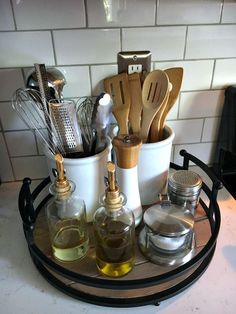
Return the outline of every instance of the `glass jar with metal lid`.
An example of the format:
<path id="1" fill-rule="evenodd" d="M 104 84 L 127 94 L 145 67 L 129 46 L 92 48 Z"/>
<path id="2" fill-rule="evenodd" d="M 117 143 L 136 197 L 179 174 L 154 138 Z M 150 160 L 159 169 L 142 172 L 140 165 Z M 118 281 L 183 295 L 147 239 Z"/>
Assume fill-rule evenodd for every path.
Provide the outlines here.
<path id="1" fill-rule="evenodd" d="M 194 218 L 191 212 L 184 206 L 173 204 L 168 200 L 162 200 L 160 204 L 155 204 L 146 210 L 143 216 L 144 226 L 139 235 L 139 246 L 141 251 L 148 259 L 157 264 L 166 265 L 180 265 L 188 261 L 191 257 L 195 246 L 194 233 Z"/>
<path id="2" fill-rule="evenodd" d="M 192 214 L 194 214 L 199 202 L 199 197 L 201 190 L 202 184 L 202 180 L 200 176 L 196 173 L 192 171 L 186 170 L 178 170 L 169 175 L 168 182 L 168 192 L 171 202 L 180 205 L 184 205 L 186 202 L 186 207 L 191 210 Z"/>

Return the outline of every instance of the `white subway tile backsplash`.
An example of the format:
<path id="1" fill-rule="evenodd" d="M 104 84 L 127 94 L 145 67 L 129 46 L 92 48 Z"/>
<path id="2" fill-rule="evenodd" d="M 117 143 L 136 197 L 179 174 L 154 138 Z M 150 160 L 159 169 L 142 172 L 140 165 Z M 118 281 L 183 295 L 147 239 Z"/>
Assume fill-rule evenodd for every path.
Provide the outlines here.
<path id="1" fill-rule="evenodd" d="M 211 85 L 214 61 L 212 60 L 197 60 L 193 61 L 182 61 L 160 62 L 155 62 L 154 64 L 154 68 L 157 69 L 165 69 L 173 67 L 183 67 L 184 70 L 182 88 L 181 86 L 181 91 L 200 90 L 205 89 L 209 89 Z"/>
<path id="2" fill-rule="evenodd" d="M 46 158 L 43 156 L 33 156 L 31 157 L 15 157 L 11 158 L 11 160 L 13 167 L 16 179 L 17 180 L 21 180 L 25 177 L 29 177 L 32 179 L 42 179 L 48 176 L 48 171 L 47 167 Z"/>
<path id="3" fill-rule="evenodd" d="M 17 130 L 28 129 L 28 128 L 25 123 L 24 123 L 16 112 L 12 107 L 12 106 L 11 102 L 0 102 L 0 118 L 3 129 L 3 130 L 7 131 L 12 130 Z"/>
<path id="4" fill-rule="evenodd" d="M 71 28 L 86 27 L 85 16 L 84 0 L 69 0 L 63 1 L 53 0 L 47 1 L 49 0 L 24 0 L 22 1 L 13 1 L 13 5 L 15 16 L 17 28 L 19 30 L 47 29 L 67 28 Z"/>
<path id="5" fill-rule="evenodd" d="M 96 1 L 92 0 L 87 0 L 88 20 L 88 27 L 106 27 L 129 26 L 140 26 L 155 25 L 155 17 L 156 1 L 154 0 L 142 1 L 144 0 L 131 0 L 127 1 L 123 0 L 115 1 L 111 1 L 109 5 L 106 1 L 98 0 Z"/>
<path id="6" fill-rule="evenodd" d="M 213 162 L 213 158 L 215 149 L 215 144 L 213 143 L 198 143 L 200 144 L 179 145 L 175 145 L 174 154 L 174 162 L 177 164 L 182 165 L 183 163 L 183 157 L 179 155 L 180 150 L 184 149 L 189 153 L 190 153 L 198 158 L 202 161 L 207 164 L 211 164 Z M 190 161 L 190 165 L 193 165 L 192 161 L 191 163 Z"/>
<path id="7" fill-rule="evenodd" d="M 48 173 L 41 142 L 37 133 L 33 134 L 14 111 L 11 105 L 12 94 L 18 88 L 23 88 L 25 79 L 35 63 L 43 63 L 48 67 L 55 66 L 64 74 L 67 82 L 63 89 L 64 97 L 75 99 L 85 96 L 97 96 L 104 90 L 103 83 L 104 78 L 117 74 L 117 53 L 122 50 L 150 50 L 152 54 L 151 69 L 163 69 L 182 66 L 185 71 L 180 96 L 166 118 L 168 124 L 176 134 L 173 147 L 172 161 L 179 162 L 178 152 L 181 148 L 186 149 L 207 163 L 211 163 L 218 131 L 224 99 L 224 90 L 227 86 L 236 84 L 236 0 L 145 0 L 108 0 L 76 0 L 61 1 L 53 0 L 0 0 L 0 151 L 1 155 L 0 176 L 3 181 L 19 180 L 28 175 L 33 179 L 46 177 Z"/>
<path id="8" fill-rule="evenodd" d="M 236 4 L 235 0 L 224 0 L 224 3 L 222 17 L 222 23 L 236 23 Z"/>
<path id="9" fill-rule="evenodd" d="M 31 66 L 35 63 L 44 63 L 48 65 L 53 65 L 54 61 L 53 50 L 50 32 L 42 31 L 33 32 L 29 31 L 30 32 L 4 32 L 0 33 L 0 67 L 14 67 Z"/>
<path id="10" fill-rule="evenodd" d="M 219 23 L 220 19 L 221 11 L 221 0 L 197 0 L 199 1 L 193 0 L 159 0 L 157 3 L 157 24 L 164 24 L 168 25 L 175 24 L 202 24 Z"/>
<path id="11" fill-rule="evenodd" d="M 89 29 L 84 30 L 71 30 L 53 31 L 56 53 L 57 61 L 58 65 L 85 64 L 90 64 L 107 63 L 116 62 L 116 56 L 120 49 L 120 33 L 118 29 Z"/>
<path id="12" fill-rule="evenodd" d="M 10 0 L 1 0 L 0 3 L 0 31 L 4 31 L 13 30 L 15 29 L 13 17 Z"/>
<path id="13" fill-rule="evenodd" d="M 69 67 L 57 67 L 64 75 L 66 79 L 66 84 L 63 89 L 63 93 L 64 97 L 78 97 L 87 96 L 91 95 L 91 90 L 89 74 L 89 67 L 87 66 L 76 66 L 72 67 L 68 66 Z"/>
<path id="14" fill-rule="evenodd" d="M 174 130 L 175 136 L 173 143 L 175 144 L 194 143 L 200 142 L 201 138 L 201 132 L 203 124 L 203 119 L 193 119 L 189 120 L 176 120 L 168 121 L 168 125 Z"/>
<path id="15" fill-rule="evenodd" d="M 118 73 L 118 69 L 117 65 L 99 65 L 95 66 L 91 66 L 91 70 L 92 90 L 92 95 L 97 96 L 102 92 L 104 91 L 104 87 L 103 82 L 104 79 L 110 76 L 116 75 Z"/>
<path id="16" fill-rule="evenodd" d="M 0 154 L 1 158 L 0 167 L 0 181 L 4 182 L 9 181 L 14 181 L 14 178 L 10 161 L 4 139 L 2 133 L 0 133 Z"/>
<path id="17" fill-rule="evenodd" d="M 166 120 L 172 120 L 177 119 L 178 115 L 179 101 L 179 97 L 178 97 L 174 105 L 169 112 L 167 116 Z"/>
<path id="18" fill-rule="evenodd" d="M 8 101 L 12 99 L 13 92 L 18 88 L 20 88 L 24 87 L 24 83 L 22 74 L 20 69 L 0 69 L 0 83 L 1 81 L 0 88 L 0 101 Z"/>
<path id="19" fill-rule="evenodd" d="M 236 84 L 236 59 L 223 59 L 221 60 L 216 60 L 215 70 L 214 75 L 212 87 L 215 88 L 226 88 L 227 86 L 234 85 Z"/>
<path id="20" fill-rule="evenodd" d="M 186 58 L 189 59 L 216 58 L 229 58 L 235 56 L 236 36 L 236 25 L 210 25 L 208 26 L 189 26 L 188 31 L 186 49 Z"/>
<path id="21" fill-rule="evenodd" d="M 204 123 L 202 139 L 202 142 L 213 142 L 217 140 L 218 136 L 218 131 L 221 119 L 218 117 L 214 117 L 216 118 L 206 118 Z"/>
<path id="22" fill-rule="evenodd" d="M 11 157 L 20 156 L 34 155 L 37 154 L 35 139 L 34 134 L 30 131 L 19 131 L 17 132 L 6 132 L 5 135 L 7 146 Z"/>
<path id="23" fill-rule="evenodd" d="M 174 27 L 158 27 L 136 28 L 124 28 L 122 31 L 122 50 L 150 50 L 152 53 L 152 61 L 165 60 L 183 59 L 185 41 L 186 27 L 182 26 L 176 26 Z"/>
<path id="24" fill-rule="evenodd" d="M 221 90 L 216 90 L 214 91 L 210 91 L 188 92 L 182 92 L 180 97 L 179 116 L 180 119 L 192 118 L 209 117 L 214 117 L 220 115 L 222 110 L 224 99 L 224 92 Z"/>

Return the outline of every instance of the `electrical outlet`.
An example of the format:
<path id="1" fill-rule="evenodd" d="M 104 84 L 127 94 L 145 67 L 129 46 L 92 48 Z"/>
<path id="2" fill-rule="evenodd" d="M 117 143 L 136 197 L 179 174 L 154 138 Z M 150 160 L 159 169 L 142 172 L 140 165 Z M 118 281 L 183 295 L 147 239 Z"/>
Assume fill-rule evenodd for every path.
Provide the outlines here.
<path id="1" fill-rule="evenodd" d="M 137 72 L 142 74 L 145 75 L 149 72 L 150 72 L 151 64 L 151 52 L 149 51 L 122 51 L 118 53 L 118 73 L 120 73 L 125 72 L 129 74 Z"/>

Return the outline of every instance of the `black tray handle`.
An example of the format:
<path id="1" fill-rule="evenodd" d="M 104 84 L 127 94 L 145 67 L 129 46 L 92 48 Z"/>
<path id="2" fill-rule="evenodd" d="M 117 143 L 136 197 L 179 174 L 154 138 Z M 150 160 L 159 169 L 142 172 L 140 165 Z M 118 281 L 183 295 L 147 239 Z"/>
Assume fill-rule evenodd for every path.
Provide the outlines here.
<path id="1" fill-rule="evenodd" d="M 213 189 L 216 189 L 218 192 L 218 190 L 223 188 L 223 184 L 222 183 L 210 168 L 204 163 L 196 157 L 192 155 L 185 150 L 184 149 L 180 151 L 180 155 L 184 157 L 183 164 L 183 169 L 188 169 L 189 167 L 189 161 L 191 161 L 198 166 L 208 175 L 211 180 L 213 184 Z M 215 197 L 215 200 L 217 195 L 217 194 L 213 196 Z"/>
<path id="2" fill-rule="evenodd" d="M 30 189 L 31 179 L 27 177 L 23 179 L 23 184 L 20 190 L 18 201 L 18 206 L 21 217 L 25 228 L 28 229 L 33 229 L 36 218 L 35 211 L 33 204 L 34 200 L 31 193 Z"/>

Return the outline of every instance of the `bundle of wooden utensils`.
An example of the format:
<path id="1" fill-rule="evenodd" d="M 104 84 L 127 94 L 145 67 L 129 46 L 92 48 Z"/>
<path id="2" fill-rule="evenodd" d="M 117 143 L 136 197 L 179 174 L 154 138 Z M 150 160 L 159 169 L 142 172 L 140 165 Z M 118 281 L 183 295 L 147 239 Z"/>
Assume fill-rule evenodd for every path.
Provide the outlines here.
<path id="1" fill-rule="evenodd" d="M 137 135 L 141 138 L 143 143 L 162 141 L 163 135 L 163 131 L 167 115 L 177 100 L 181 87 L 183 76 L 183 68 L 177 67 L 164 70 L 155 70 L 147 74 L 142 86 L 139 73 L 133 73 L 131 74 L 123 73 L 104 79 L 104 85 L 105 91 L 110 94 L 113 100 L 113 114 L 117 121 L 120 134 L 133 134 Z"/>

